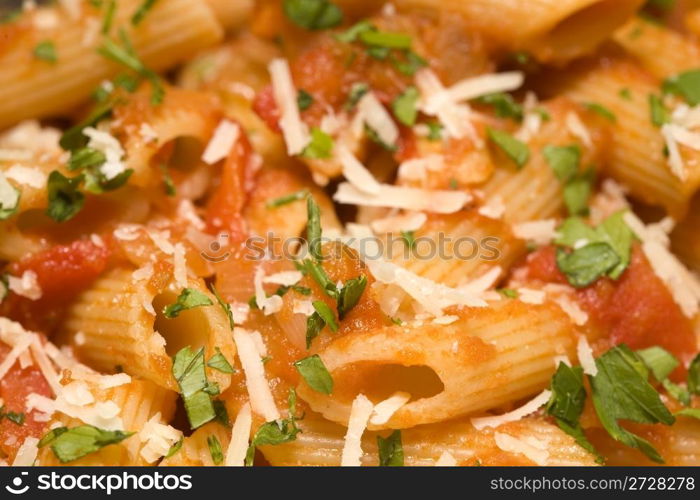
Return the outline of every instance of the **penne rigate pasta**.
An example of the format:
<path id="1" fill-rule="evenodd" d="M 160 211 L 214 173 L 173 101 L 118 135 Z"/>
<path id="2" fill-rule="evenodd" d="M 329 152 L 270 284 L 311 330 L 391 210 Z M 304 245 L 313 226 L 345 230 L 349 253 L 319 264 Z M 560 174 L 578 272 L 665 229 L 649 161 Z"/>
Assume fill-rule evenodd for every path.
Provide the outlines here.
<path id="1" fill-rule="evenodd" d="M 647 203 L 662 206 L 675 216 L 681 216 L 687 211 L 687 204 L 700 183 L 700 172 L 696 167 L 697 150 L 681 146 L 682 171 L 674 171 L 665 153 L 666 143 L 660 129 L 652 123 L 652 112 L 649 102 L 650 96 L 659 96 L 661 84 L 635 64 L 618 60 L 601 60 L 600 63 L 564 84 L 562 90 L 568 95 L 581 102 L 597 103 L 604 106 L 614 114 L 616 121 L 613 125 L 613 141 L 610 161 L 607 166 L 611 176 L 628 188 L 632 194 Z M 625 97 L 625 89 L 629 91 L 630 98 Z"/>
<path id="2" fill-rule="evenodd" d="M 66 321 L 66 331 L 78 356 L 90 365 L 109 373 L 120 367 L 128 373 L 148 379 L 161 387 L 176 390 L 177 386 L 172 374 L 172 356 L 184 347 L 191 346 L 194 350 L 206 345 L 206 359 L 215 354 L 213 346 L 219 347 L 228 359 L 233 359 L 235 349 L 224 313 L 218 307 L 210 306 L 184 312 L 175 319 L 168 319 L 163 312 L 164 307 L 176 302 L 179 291 L 172 285 L 153 290 L 151 284 L 134 280 L 134 269 L 118 269 L 98 281 L 75 302 Z M 224 389 L 228 386 L 230 377 L 214 370 L 210 376 Z M 202 282 L 189 280 L 188 287 L 210 296 Z"/>
<path id="3" fill-rule="evenodd" d="M 119 71 L 119 67 L 95 51 L 103 42 L 101 13 L 89 7 L 88 2 L 84 2 L 83 12 L 75 30 L 57 30 L 53 27 L 46 31 L 36 27 L 35 17 L 41 14 L 42 8 L 25 21 L 28 25 L 25 34 L 21 31 L 12 33 L 16 40 L 0 59 L 3 69 L 0 75 L 0 95 L 3 103 L 0 109 L 0 127 L 4 127 L 26 118 L 64 114 L 85 100 L 96 86 Z M 163 70 L 221 39 L 222 29 L 205 1 L 174 0 L 157 4 L 139 27 L 133 30 L 134 47 L 145 62 Z M 118 26 L 126 24 L 141 3 L 136 0 L 120 1 L 112 22 L 114 31 L 111 35 L 116 35 Z M 36 45 L 46 38 L 51 39 L 55 49 L 56 63 L 43 61 L 32 56 Z M 67 12 L 51 7 L 59 18 L 58 22 L 72 22 Z"/>
<path id="4" fill-rule="evenodd" d="M 587 53 L 608 37 L 614 29 L 621 25 L 642 3 L 641 1 L 571 0 L 556 2 L 549 0 L 539 0 L 527 3 L 511 0 L 500 0 L 496 1 L 480 1 L 458 2 L 449 7 L 462 14 L 474 28 L 490 35 L 498 40 L 511 50 L 522 50 L 531 52 L 539 59 L 545 61 L 564 62 Z M 435 8 L 438 4 L 433 0 L 401 0 L 398 4 L 420 7 L 428 9 Z"/>
<path id="5" fill-rule="evenodd" d="M 381 401 L 398 390 L 410 393 L 413 399 L 394 413 L 390 420 L 377 428 L 406 428 L 488 410 L 535 393 L 545 386 L 555 368 L 554 359 L 559 356 L 572 354 L 574 334 L 568 318 L 555 307 L 545 306 L 535 308 L 514 302 L 491 309 L 474 310 L 449 325 L 396 326 L 343 337 L 331 343 L 319 353 L 334 380 L 334 393 L 329 396 L 323 396 L 302 383 L 298 389 L 299 394 L 312 408 L 328 419 L 343 424 L 347 423 L 351 403 L 356 393 L 362 393 L 375 402 Z"/>
<path id="6" fill-rule="evenodd" d="M 230 432 L 228 428 L 217 422 L 206 424 L 197 430 L 191 435 L 183 439 L 181 447 L 171 456 L 164 459 L 160 464 L 162 466 L 207 466 L 222 465 L 230 438 Z M 213 447 L 210 443 L 214 438 L 220 446 L 221 456 L 212 451 Z"/>
<path id="7" fill-rule="evenodd" d="M 545 445 L 548 452 L 546 458 L 543 454 L 535 457 L 550 466 L 595 465 L 594 458 L 576 445 L 572 439 L 555 426 L 540 419 L 531 417 L 518 422 L 506 424 L 483 432 L 476 431 L 468 422 L 457 420 L 445 424 L 420 426 L 403 432 L 402 437 L 405 466 L 437 466 L 442 454 L 447 454 L 454 459 L 454 465 L 467 466 L 527 466 L 537 463 L 525 455 L 504 450 L 499 447 L 494 437 L 496 432 L 509 435 L 519 440 L 534 440 Z M 299 424 L 303 431 L 294 442 L 278 446 L 261 447 L 265 457 L 273 466 L 339 466 L 345 428 L 311 415 Z M 378 465 L 377 436 L 385 433 L 367 432 L 362 439 L 362 465 L 373 466 Z"/>
<path id="8" fill-rule="evenodd" d="M 635 18 L 619 29 L 614 36 L 614 40 L 629 54 L 636 58 L 645 69 L 658 78 L 666 78 L 687 70 L 691 70 L 700 66 L 700 46 L 693 40 L 671 29 L 640 18 Z"/>
<path id="9" fill-rule="evenodd" d="M 90 406 L 103 405 L 113 405 L 121 411 L 118 415 L 124 431 L 138 433 L 154 418 L 161 425 L 171 420 L 175 410 L 175 402 L 176 394 L 149 381 L 133 379 L 125 384 L 107 389 L 101 389 L 98 383 L 84 382 L 77 378 L 65 386 L 85 384 L 85 391 L 92 396 L 93 404 L 82 406 L 69 406 L 75 414 L 88 414 Z M 142 455 L 147 436 L 133 435 L 120 443 L 104 448 L 97 453 L 88 456 L 72 463 L 77 466 L 104 466 L 147 465 L 154 463 Z M 79 419 L 59 412 L 49 424 L 49 427 L 57 426 L 70 427 L 83 423 Z M 41 449 L 38 458 L 39 466 L 57 466 L 62 464 L 48 447 Z"/>

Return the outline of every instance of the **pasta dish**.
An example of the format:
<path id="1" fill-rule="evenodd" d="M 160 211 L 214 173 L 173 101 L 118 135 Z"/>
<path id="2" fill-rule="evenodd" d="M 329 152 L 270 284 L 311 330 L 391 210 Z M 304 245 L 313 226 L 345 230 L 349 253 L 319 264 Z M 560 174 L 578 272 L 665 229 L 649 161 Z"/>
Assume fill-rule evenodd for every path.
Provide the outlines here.
<path id="1" fill-rule="evenodd" d="M 700 45 L 700 0 L 186 0 L 0 1 L 0 461 L 13 466 L 427 466 L 700 465 Z"/>

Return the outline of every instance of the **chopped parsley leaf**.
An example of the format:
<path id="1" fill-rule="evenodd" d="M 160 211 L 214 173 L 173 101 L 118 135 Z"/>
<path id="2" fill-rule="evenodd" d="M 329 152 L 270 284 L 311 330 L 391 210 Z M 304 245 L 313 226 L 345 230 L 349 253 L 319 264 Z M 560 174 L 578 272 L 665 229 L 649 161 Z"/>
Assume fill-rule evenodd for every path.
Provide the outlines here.
<path id="1" fill-rule="evenodd" d="M 177 298 L 176 302 L 163 308 L 163 313 L 166 318 L 171 319 L 178 317 L 181 312 L 190 309 L 203 306 L 209 306 L 213 305 L 212 300 L 205 294 L 197 290 L 190 288 L 184 288 Z"/>
<path id="2" fill-rule="evenodd" d="M 343 12 L 338 6 L 327 0 L 285 0 L 283 5 L 285 14 L 292 22 L 301 27 L 310 30 L 322 30 L 332 28 L 339 25 L 343 19 Z"/>
<path id="3" fill-rule="evenodd" d="M 56 63 L 58 58 L 56 50 L 55 45 L 52 41 L 43 41 L 35 46 L 33 54 L 35 58 L 44 61 L 52 63 Z"/>
<path id="4" fill-rule="evenodd" d="M 404 454 L 402 444 L 401 430 L 395 430 L 386 438 L 377 435 L 377 444 L 379 455 L 379 466 L 404 466 Z"/>
<path id="5" fill-rule="evenodd" d="M 530 152 L 528 146 L 507 132 L 489 127 L 487 130 L 488 135 L 491 141 L 497 146 L 516 164 L 518 168 L 522 168 L 528 161 L 530 157 Z"/>
<path id="6" fill-rule="evenodd" d="M 37 446 L 41 448 L 49 444 L 52 451 L 61 463 L 67 463 L 78 459 L 95 452 L 106 446 L 119 443 L 133 434 L 133 432 L 129 432 L 104 430 L 90 425 L 82 425 L 73 428 L 63 427 L 54 428 L 41 438 Z"/>
<path id="7" fill-rule="evenodd" d="M 294 365 L 297 370 L 311 388 L 316 391 L 327 395 L 332 393 L 333 387 L 333 380 L 325 365 L 319 355 L 313 355 L 295 362 Z"/>

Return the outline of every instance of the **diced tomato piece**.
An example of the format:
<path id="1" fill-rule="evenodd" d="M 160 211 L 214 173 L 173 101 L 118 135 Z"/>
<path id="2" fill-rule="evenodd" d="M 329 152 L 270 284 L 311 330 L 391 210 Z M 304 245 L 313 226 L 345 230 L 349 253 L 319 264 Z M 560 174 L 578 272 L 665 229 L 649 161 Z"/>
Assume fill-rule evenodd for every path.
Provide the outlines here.
<path id="1" fill-rule="evenodd" d="M 20 276 L 26 271 L 34 271 L 37 275 L 37 279 L 43 293 L 42 298 L 61 299 L 67 295 L 73 296 L 83 290 L 105 270 L 110 254 L 109 247 L 97 245 L 90 240 L 79 240 L 67 245 L 57 245 L 37 254 L 25 258 L 11 266 L 10 270 L 13 275 Z"/>
<path id="2" fill-rule="evenodd" d="M 271 86 L 265 86 L 256 96 L 253 103 L 253 109 L 267 125 L 272 131 L 281 132 L 279 125 L 280 113 L 275 101 L 273 91 Z"/>
<path id="3" fill-rule="evenodd" d="M 18 449 L 27 437 L 33 437 L 40 438 L 44 433 L 47 422 L 40 422 L 35 419 L 37 411 L 26 412 L 26 399 L 29 394 L 35 393 L 50 398 L 52 394 L 50 387 L 38 367 L 32 365 L 22 369 L 17 361 L 0 382 L 0 395 L 4 403 L 4 412 L 24 413 L 25 417 L 24 423 L 19 425 L 4 417 L 0 422 L 0 450 L 8 456 L 8 462 L 11 463 L 15 456 Z M 4 359 L 11 350 L 8 346 L 0 343 L 0 359 Z"/>
<path id="4" fill-rule="evenodd" d="M 527 260 L 527 279 L 536 280 L 548 283 L 567 283 L 566 277 L 558 268 L 556 261 L 556 248 L 553 246 L 545 246 L 540 248 L 536 251 L 528 255 Z"/>
<path id="5" fill-rule="evenodd" d="M 623 343 L 636 350 L 654 346 L 660 346 L 672 353 L 686 365 L 698 351 L 691 320 L 685 317 L 666 286 L 656 274 L 639 246 L 635 245 L 629 267 L 617 281 L 603 277 L 590 286 L 576 291 L 580 304 L 588 313 L 593 326 L 605 332 L 613 345 Z M 554 247 L 543 247 L 528 257 L 527 270 L 530 279 L 556 283 L 567 283 L 566 278 L 557 267 Z M 677 379 L 684 377 L 685 369 L 682 365 L 672 375 Z"/>
<path id="6" fill-rule="evenodd" d="M 242 212 L 248 199 L 248 195 L 254 187 L 256 171 L 252 147 L 245 134 L 241 134 L 231 151 L 222 168 L 220 184 L 211 199 L 207 207 L 206 216 L 207 231 L 212 234 L 224 232 L 229 234 L 230 241 L 243 241 L 247 232 Z"/>
<path id="7" fill-rule="evenodd" d="M 399 127 L 400 134 L 397 146 L 397 150 L 395 154 L 395 157 L 398 162 L 403 162 L 415 158 L 418 154 L 418 139 L 415 133 L 411 127 L 402 126 Z"/>
<path id="8" fill-rule="evenodd" d="M 3 303 L 0 312 L 20 322 L 27 328 L 47 332 L 56 321 L 61 308 L 86 288 L 106 270 L 112 251 L 109 244 L 102 246 L 97 245 L 90 240 L 78 240 L 66 245 L 56 245 L 46 250 L 29 256 L 9 266 L 9 272 L 14 276 L 20 276 L 26 271 L 31 271 L 37 274 L 37 281 L 42 291 L 41 299 L 35 301 L 13 294 Z"/>
<path id="9" fill-rule="evenodd" d="M 295 87 L 308 93 L 314 98 L 310 107 L 302 112 L 302 120 L 310 126 L 318 125 L 329 109 L 341 110 L 346 104 L 353 85 L 360 83 L 367 84 L 383 104 L 388 105 L 411 83 L 412 79 L 398 71 L 389 60 L 378 60 L 369 55 L 361 46 L 339 42 L 329 35 L 323 33 L 310 46 L 291 61 L 290 68 Z M 257 94 L 253 108 L 272 130 L 279 131 L 278 123 L 280 116 L 271 87 L 266 87 Z"/>

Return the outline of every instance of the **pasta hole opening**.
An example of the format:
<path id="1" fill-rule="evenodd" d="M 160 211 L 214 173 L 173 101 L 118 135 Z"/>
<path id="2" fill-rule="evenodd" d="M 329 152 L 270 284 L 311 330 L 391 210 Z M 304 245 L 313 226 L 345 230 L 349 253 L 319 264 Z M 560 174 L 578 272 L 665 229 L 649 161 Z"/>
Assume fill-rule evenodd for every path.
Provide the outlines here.
<path id="1" fill-rule="evenodd" d="M 170 168 L 181 171 L 189 171 L 201 163 L 201 157 L 204 150 L 204 146 L 199 138 L 192 136 L 180 136 L 175 138 L 163 145 L 155 156 L 153 161 L 160 166 Z"/>
<path id="2" fill-rule="evenodd" d="M 389 397 L 398 391 L 402 391 L 411 394 L 411 401 L 432 397 L 444 391 L 444 384 L 435 371 L 428 366 L 422 365 L 406 366 L 398 364 L 384 364 L 368 362 L 360 362 L 342 368 L 333 372 L 334 386 L 334 394 L 342 399 L 353 400 L 360 392 L 376 403 Z"/>
<path id="3" fill-rule="evenodd" d="M 166 341 L 165 349 L 167 354 L 172 357 L 180 350 L 189 346 L 194 350 L 198 349 L 207 344 L 206 328 L 203 327 L 207 320 L 200 307 L 183 311 L 176 317 L 171 319 L 166 317 L 163 312 L 165 307 L 176 302 L 178 294 L 168 290 L 155 296 L 152 303 L 156 313 L 156 318 L 154 324 L 154 330 L 160 334 Z"/>

